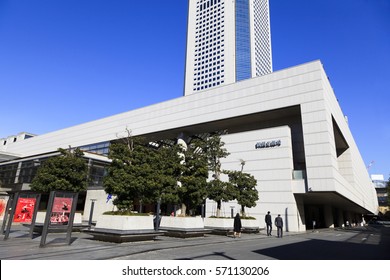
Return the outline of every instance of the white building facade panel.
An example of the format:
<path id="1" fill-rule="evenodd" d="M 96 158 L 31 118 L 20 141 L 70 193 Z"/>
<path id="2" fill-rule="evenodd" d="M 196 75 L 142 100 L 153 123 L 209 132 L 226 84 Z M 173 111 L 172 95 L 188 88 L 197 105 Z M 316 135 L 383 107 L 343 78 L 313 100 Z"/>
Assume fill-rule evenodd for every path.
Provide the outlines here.
<path id="1" fill-rule="evenodd" d="M 311 194 L 318 192 L 327 192 L 334 193 L 360 208 L 375 213 L 377 206 L 375 191 L 348 126 L 320 62 L 316 61 L 266 75 L 194 94 L 124 113 L 9 144 L 6 148 L 7 153 L 19 154 L 23 157 L 32 156 L 55 151 L 59 148 L 75 147 L 114 140 L 126 136 L 126 128 L 131 130 L 133 136 L 163 133 L 167 131 L 183 132 L 192 127 L 203 127 L 204 133 L 217 122 L 228 124 L 243 117 L 252 124 L 242 123 L 242 127 L 247 129 L 222 136 L 231 154 L 224 163 L 230 169 L 240 170 L 240 158 L 247 162 L 244 168 L 257 179 L 260 192 L 260 199 L 257 207 L 249 210 L 251 214 L 255 215 L 261 223 L 266 212 L 284 214 L 292 231 L 304 230 L 305 226 L 302 219 Z M 256 149 L 256 142 L 280 140 L 281 146 Z M 277 112 L 295 111 L 295 122 L 281 123 L 283 119 Z M 251 120 L 252 115 L 257 117 L 272 116 L 265 125 Z M 293 173 L 302 171 L 303 179 L 293 178 Z M 336 148 L 345 148 L 344 153 L 336 154 Z M 214 205 L 208 201 L 211 213 Z M 305 179 L 308 186 L 302 186 Z M 233 203 L 225 203 L 230 207 Z M 336 137 L 338 132 L 342 137 Z M 229 207 L 225 212 L 230 213 Z"/>

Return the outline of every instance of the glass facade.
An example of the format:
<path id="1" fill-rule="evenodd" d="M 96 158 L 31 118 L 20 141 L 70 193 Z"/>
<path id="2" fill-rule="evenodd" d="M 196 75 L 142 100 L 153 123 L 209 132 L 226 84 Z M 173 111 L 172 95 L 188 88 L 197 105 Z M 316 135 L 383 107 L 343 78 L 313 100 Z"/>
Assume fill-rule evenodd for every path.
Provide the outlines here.
<path id="1" fill-rule="evenodd" d="M 225 53 L 224 49 L 225 39 L 225 29 L 224 31 L 225 18 L 224 3 L 220 0 L 201 0 L 197 2 L 195 50 L 194 55 L 194 65 L 193 92 L 198 91 L 218 86 L 224 83 L 225 73 Z"/>
<path id="2" fill-rule="evenodd" d="M 249 6 L 249 0 L 237 0 L 235 9 L 236 11 L 235 32 L 236 30 L 236 81 L 247 79 L 251 77 L 251 60 L 250 33 L 250 29 Z"/>
<path id="3" fill-rule="evenodd" d="M 13 164 L 3 165 L 5 166 L 0 166 L 0 184 L 6 186 L 10 184 L 14 184 L 18 168 L 18 163 L 11 163 Z"/>
<path id="4" fill-rule="evenodd" d="M 269 0 L 189 0 L 189 15 L 187 38 L 186 72 L 184 96 L 197 92 L 247 79 L 258 76 L 265 75 L 272 72 L 271 41 L 269 15 Z"/>
<path id="5" fill-rule="evenodd" d="M 0 183 L 2 187 L 10 188 L 12 189 L 16 188 L 22 184 L 30 184 L 34 178 L 39 168 L 48 158 L 46 157 L 37 159 L 21 161 L 16 163 L 7 164 L 0 166 Z M 88 166 L 88 187 L 103 187 L 103 179 L 106 174 L 106 170 L 108 163 L 95 160 L 91 159 L 85 159 Z"/>
<path id="6" fill-rule="evenodd" d="M 39 167 L 48 158 L 42 158 L 38 160 L 30 160 L 22 162 L 21 161 L 20 175 L 19 173 L 18 183 L 31 183 L 36 174 Z"/>
<path id="7" fill-rule="evenodd" d="M 110 142 L 100 142 L 102 143 L 97 143 L 80 147 L 81 150 L 87 152 L 93 153 L 101 155 L 108 156 Z"/>
<path id="8" fill-rule="evenodd" d="M 103 179 L 106 174 L 106 169 L 108 164 L 91 160 L 89 162 L 89 178 L 88 183 L 89 181 L 89 186 L 99 187 L 103 186 Z"/>

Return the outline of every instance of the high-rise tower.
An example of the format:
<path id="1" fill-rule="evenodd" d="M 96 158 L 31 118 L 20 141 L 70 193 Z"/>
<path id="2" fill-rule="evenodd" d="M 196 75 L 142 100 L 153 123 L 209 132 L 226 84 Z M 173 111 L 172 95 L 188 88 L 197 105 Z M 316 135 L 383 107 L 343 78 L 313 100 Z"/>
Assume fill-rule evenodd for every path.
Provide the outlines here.
<path id="1" fill-rule="evenodd" d="M 207 89 L 270 73 L 272 72 L 272 58 L 270 29 L 269 6 L 268 0 L 189 0 L 187 36 L 186 70 L 185 77 L 185 96 Z"/>

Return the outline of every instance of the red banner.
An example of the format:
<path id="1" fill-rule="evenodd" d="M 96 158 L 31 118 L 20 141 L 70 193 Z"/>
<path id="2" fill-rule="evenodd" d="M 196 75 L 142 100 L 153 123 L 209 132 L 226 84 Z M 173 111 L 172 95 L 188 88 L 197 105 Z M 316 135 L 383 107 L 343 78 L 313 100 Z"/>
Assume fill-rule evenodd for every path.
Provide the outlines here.
<path id="1" fill-rule="evenodd" d="M 25 222 L 27 223 L 32 221 L 33 213 L 36 201 L 36 198 L 19 198 L 17 204 L 14 217 L 14 222 Z"/>
<path id="2" fill-rule="evenodd" d="M 69 218 L 72 206 L 73 198 L 72 198 L 55 197 L 54 199 L 51 218 L 50 221 L 51 224 L 58 224 L 67 225 L 69 221 Z"/>

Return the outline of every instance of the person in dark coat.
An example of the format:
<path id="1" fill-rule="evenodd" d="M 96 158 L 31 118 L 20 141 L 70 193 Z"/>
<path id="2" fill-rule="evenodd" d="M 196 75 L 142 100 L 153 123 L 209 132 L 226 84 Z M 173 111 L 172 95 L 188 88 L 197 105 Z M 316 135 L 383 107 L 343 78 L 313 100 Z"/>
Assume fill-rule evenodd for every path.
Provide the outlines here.
<path id="1" fill-rule="evenodd" d="M 282 238 L 283 236 L 283 220 L 280 215 L 279 213 L 278 215 L 275 219 L 275 225 L 277 228 L 277 237 L 280 238 L 278 237 Z"/>
<path id="2" fill-rule="evenodd" d="M 239 237 L 241 237 L 241 231 L 242 227 L 241 220 L 239 213 L 237 213 L 234 219 L 234 238 Z"/>
<path id="3" fill-rule="evenodd" d="M 272 229 L 272 218 L 270 214 L 270 211 L 268 211 L 265 217 L 265 221 L 267 230 L 267 236 L 271 236 L 272 234 L 271 235 Z"/>

